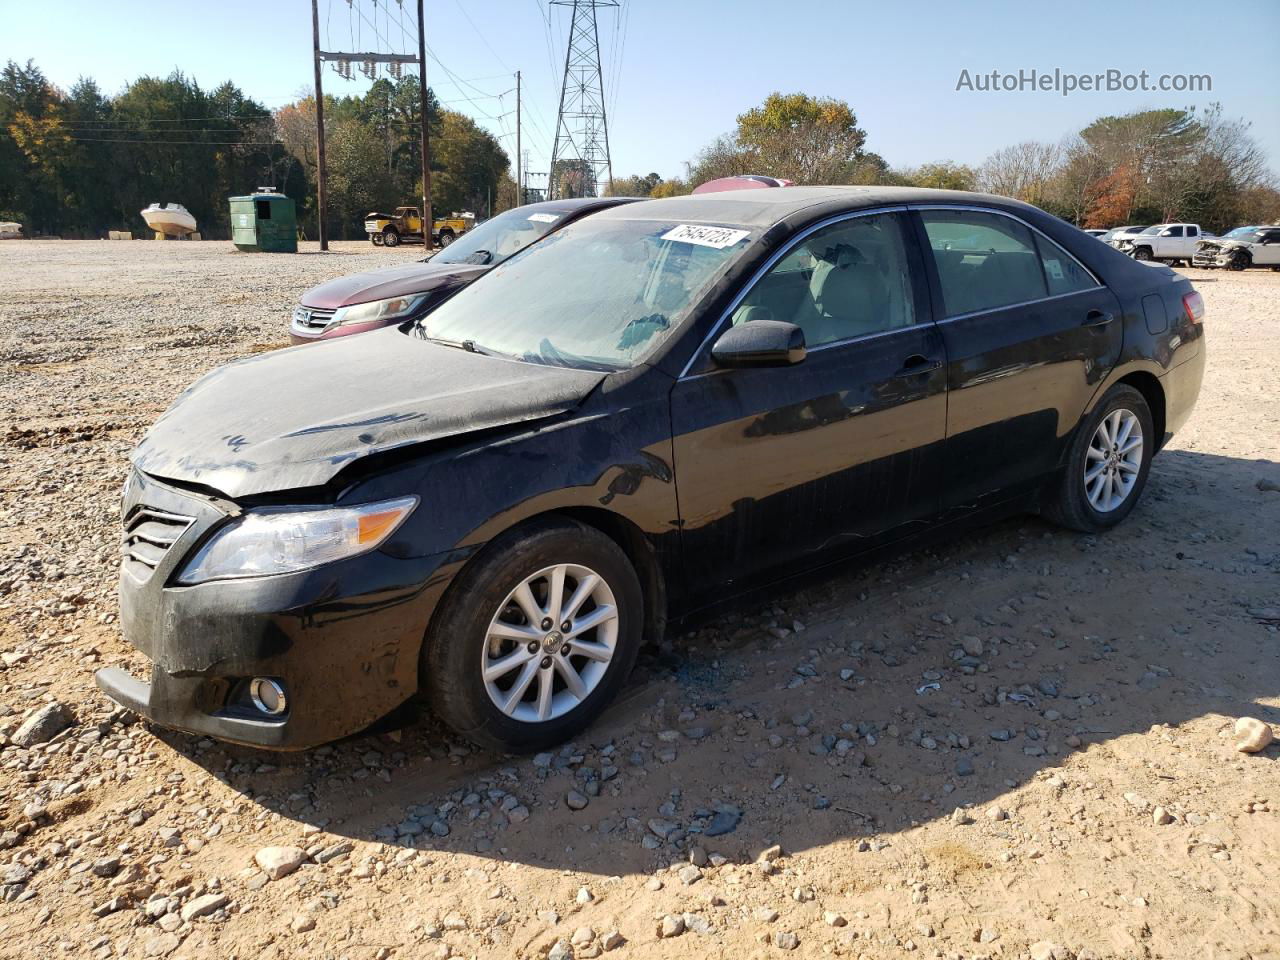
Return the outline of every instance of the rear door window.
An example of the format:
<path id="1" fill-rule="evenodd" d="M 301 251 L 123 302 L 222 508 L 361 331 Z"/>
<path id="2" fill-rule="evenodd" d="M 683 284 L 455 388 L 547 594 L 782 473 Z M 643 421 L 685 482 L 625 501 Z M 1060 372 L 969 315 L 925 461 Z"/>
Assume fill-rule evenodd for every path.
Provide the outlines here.
<path id="1" fill-rule="evenodd" d="M 971 210 L 927 209 L 920 212 L 937 269 L 947 316 L 975 313 L 1045 298 L 1049 293 L 1040 257 L 1030 230 L 1015 220 L 994 214 Z"/>
<path id="2" fill-rule="evenodd" d="M 1044 271 L 1049 295 L 1055 296 L 1092 288 L 1098 285 L 1091 275 L 1072 257 L 1060 246 L 1042 235 L 1036 235 L 1035 239 Z"/>

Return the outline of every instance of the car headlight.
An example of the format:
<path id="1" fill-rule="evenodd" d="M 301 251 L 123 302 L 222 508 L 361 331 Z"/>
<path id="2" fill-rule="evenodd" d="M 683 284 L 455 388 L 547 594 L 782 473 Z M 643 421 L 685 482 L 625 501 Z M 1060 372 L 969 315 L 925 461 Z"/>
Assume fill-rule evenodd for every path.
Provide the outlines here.
<path id="1" fill-rule="evenodd" d="M 249 511 L 222 529 L 197 551 L 177 579 L 180 584 L 194 584 L 219 579 L 254 577 L 300 571 L 371 551 L 384 542 L 416 507 L 419 498 L 412 496 L 352 507 L 306 510 L 271 508 Z"/>
<path id="2" fill-rule="evenodd" d="M 427 299 L 427 293 L 409 296 L 403 296 L 347 306 L 337 309 L 326 329 L 344 325 L 397 319 L 409 316 Z"/>

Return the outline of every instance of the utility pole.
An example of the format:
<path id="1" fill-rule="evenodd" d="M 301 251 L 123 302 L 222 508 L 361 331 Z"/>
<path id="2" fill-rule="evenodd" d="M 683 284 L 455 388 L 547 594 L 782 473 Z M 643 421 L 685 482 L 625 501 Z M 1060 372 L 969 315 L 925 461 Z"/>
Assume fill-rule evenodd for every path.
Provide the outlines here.
<path id="1" fill-rule="evenodd" d="M 426 60 L 424 6 L 423 0 L 417 0 L 418 41 L 419 49 L 419 70 L 423 196 L 423 217 L 424 245 L 429 251 L 434 247 L 433 228 L 433 218 L 431 202 L 430 140 L 428 117 L 428 89 L 426 73 Z"/>
<path id="2" fill-rule="evenodd" d="M 418 53 L 386 53 L 375 51 L 329 51 L 321 48 L 318 9 L 318 0 L 311 0 L 313 32 L 313 50 L 317 124 L 318 166 L 317 176 L 318 230 L 321 250 L 329 250 L 325 222 L 327 179 L 323 115 L 322 66 L 325 61 L 333 62 L 339 75 L 345 79 L 353 79 L 351 69 L 353 62 L 363 64 L 362 71 L 368 77 L 375 78 L 378 64 L 388 64 L 393 77 L 399 79 L 402 66 L 407 64 L 419 66 L 423 187 L 424 243 L 429 243 L 432 216 L 430 199 L 431 185 L 429 157 L 428 96 L 423 0 L 417 0 L 418 30 Z"/>
<path id="3" fill-rule="evenodd" d="M 568 164 L 580 183 L 569 188 L 572 196 L 596 196 L 601 178 L 612 183 L 612 172 L 599 46 L 597 12 L 598 8 L 619 7 L 619 0 L 550 0 L 550 5 L 572 7 L 572 13 L 548 188 L 549 199 L 560 195 L 561 166 Z"/>
<path id="4" fill-rule="evenodd" d="M 328 240 L 325 222 L 326 204 L 326 169 L 322 80 L 322 59 L 320 50 L 318 4 L 318 0 L 312 0 L 314 78 L 315 90 L 317 134 L 317 232 L 321 251 L 328 251 Z"/>
<path id="5" fill-rule="evenodd" d="M 523 206 L 522 175 L 521 131 L 521 73 L 518 69 L 516 73 L 516 173 L 515 181 L 516 185 L 516 195 L 515 206 Z"/>

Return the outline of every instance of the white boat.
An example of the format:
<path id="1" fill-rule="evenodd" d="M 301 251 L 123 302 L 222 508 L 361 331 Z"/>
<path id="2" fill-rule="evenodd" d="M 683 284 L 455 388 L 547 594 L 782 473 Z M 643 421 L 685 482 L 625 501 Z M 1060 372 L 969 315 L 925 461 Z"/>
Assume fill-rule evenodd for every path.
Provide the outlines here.
<path id="1" fill-rule="evenodd" d="M 156 232 L 171 236 L 184 237 L 196 231 L 196 221 L 185 207 L 177 203 L 163 204 L 154 203 L 148 207 L 139 212 L 149 227 Z"/>

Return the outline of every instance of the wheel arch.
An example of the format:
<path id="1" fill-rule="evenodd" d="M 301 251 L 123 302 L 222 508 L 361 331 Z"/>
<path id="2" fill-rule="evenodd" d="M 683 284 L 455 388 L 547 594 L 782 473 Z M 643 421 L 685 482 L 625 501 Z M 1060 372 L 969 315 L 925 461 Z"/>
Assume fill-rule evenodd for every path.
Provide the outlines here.
<path id="1" fill-rule="evenodd" d="M 1114 369 L 1104 382 L 1099 385 L 1071 432 L 1071 436 L 1083 426 L 1110 389 L 1119 384 L 1131 386 L 1142 394 L 1152 412 L 1153 430 L 1158 440 L 1155 452 L 1159 452 L 1166 439 L 1167 419 L 1167 407 L 1164 387 L 1159 377 L 1165 371 L 1151 361 L 1142 361 L 1143 365 L 1125 364 Z M 1059 468 L 1065 465 L 1070 449 L 1069 439 L 1062 447 L 1058 462 Z"/>
<path id="2" fill-rule="evenodd" d="M 1124 384 L 1132 387 L 1142 394 L 1151 412 L 1154 430 L 1157 440 L 1156 452 L 1163 447 L 1166 437 L 1166 399 L 1163 385 L 1155 375 L 1146 370 L 1135 370 L 1124 375 L 1109 386 Z"/>
<path id="3" fill-rule="evenodd" d="M 666 579 L 661 563 L 651 542 L 634 522 L 622 515 L 603 508 L 584 506 L 559 506 L 522 517 L 517 521 L 497 531 L 482 545 L 477 545 L 451 575 L 449 584 L 442 593 L 432 612 L 422 636 L 421 644 L 425 645 L 445 598 L 454 587 L 460 575 L 482 555 L 493 540 L 518 532 L 524 528 L 561 520 L 570 520 L 589 526 L 604 534 L 622 550 L 635 569 L 640 583 L 644 608 L 643 638 L 646 644 L 655 642 L 661 638 L 667 623 L 667 594 Z"/>
<path id="4" fill-rule="evenodd" d="M 568 517 L 595 528 L 613 540 L 627 556 L 635 569 L 641 585 L 645 608 L 644 638 L 646 643 L 653 643 L 661 639 L 667 620 L 667 596 L 666 579 L 654 546 L 637 525 L 623 515 L 599 507 L 574 506 L 562 508 L 539 515 L 542 519 L 559 515 Z"/>

